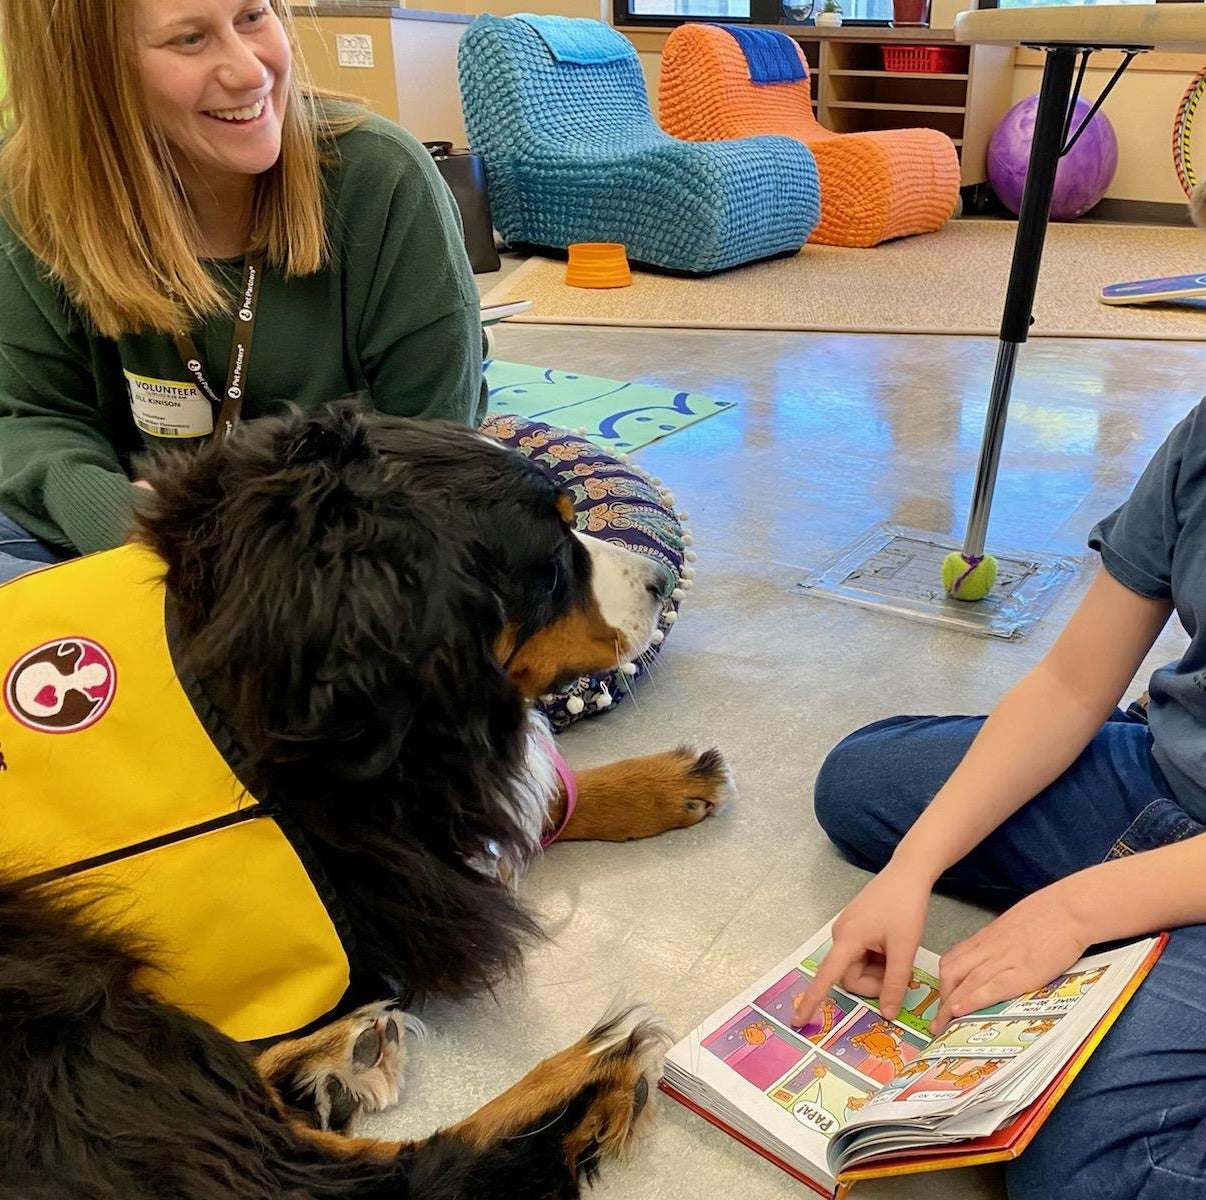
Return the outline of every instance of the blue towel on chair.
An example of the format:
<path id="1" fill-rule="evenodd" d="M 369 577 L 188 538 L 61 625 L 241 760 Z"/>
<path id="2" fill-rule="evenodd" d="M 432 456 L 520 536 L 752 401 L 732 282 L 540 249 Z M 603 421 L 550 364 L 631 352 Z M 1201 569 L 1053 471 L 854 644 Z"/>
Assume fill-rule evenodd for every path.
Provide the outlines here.
<path id="1" fill-rule="evenodd" d="M 634 53 L 631 43 L 609 26 L 594 20 L 553 15 L 526 14 L 516 14 L 516 19 L 526 22 L 541 38 L 556 61 L 585 65 L 612 62 L 627 58 Z"/>
<path id="2" fill-rule="evenodd" d="M 807 78 L 807 72 L 793 40 L 785 34 L 772 30 L 746 28 L 722 25 L 723 29 L 734 37 L 744 53 L 748 62 L 751 82 L 758 84 L 766 84 L 801 81 Z"/>

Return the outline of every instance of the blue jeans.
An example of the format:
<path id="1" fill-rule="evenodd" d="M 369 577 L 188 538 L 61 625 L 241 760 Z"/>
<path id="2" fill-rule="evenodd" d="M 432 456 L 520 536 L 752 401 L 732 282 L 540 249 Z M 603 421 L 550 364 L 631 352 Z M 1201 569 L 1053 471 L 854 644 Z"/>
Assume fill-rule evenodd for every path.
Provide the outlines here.
<path id="1" fill-rule="evenodd" d="M 0 585 L 45 564 L 58 562 L 71 555 L 37 538 L 0 512 Z"/>
<path id="2" fill-rule="evenodd" d="M 1175 929 L 1155 967 L 1025 1152 L 1005 1169 L 1010 1200 L 1206 1200 L 1206 925 Z M 1206 831 L 1172 799 L 1172 791 L 1152 757 L 1150 736 L 1145 721 L 1117 712 L 1066 772 L 940 878 L 939 888 L 1001 909 L 1062 877 L 1106 859 L 1156 848 Z M 965 754 L 984 717 L 903 717 L 878 722 L 847 737 L 828 755 L 815 784 L 815 810 L 822 826 L 848 861 L 874 872 L 886 864 L 891 852 Z"/>

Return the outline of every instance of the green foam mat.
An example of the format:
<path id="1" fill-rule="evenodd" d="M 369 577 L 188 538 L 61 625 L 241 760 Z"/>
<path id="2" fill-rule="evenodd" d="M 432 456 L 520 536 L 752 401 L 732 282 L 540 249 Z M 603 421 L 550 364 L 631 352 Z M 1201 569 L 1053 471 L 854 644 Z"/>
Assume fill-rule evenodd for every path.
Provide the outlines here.
<path id="1" fill-rule="evenodd" d="M 613 452 L 626 453 L 660 439 L 698 421 L 735 406 L 733 402 L 694 393 L 490 359 L 486 364 L 489 411 L 511 413 L 578 431 L 594 443 Z"/>

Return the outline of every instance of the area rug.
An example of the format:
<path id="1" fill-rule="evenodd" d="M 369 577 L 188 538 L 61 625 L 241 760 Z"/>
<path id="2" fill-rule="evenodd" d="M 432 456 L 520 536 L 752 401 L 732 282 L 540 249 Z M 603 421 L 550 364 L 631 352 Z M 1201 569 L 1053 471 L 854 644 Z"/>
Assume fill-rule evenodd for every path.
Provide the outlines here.
<path id="1" fill-rule="evenodd" d="M 626 453 L 664 437 L 698 421 L 733 407 L 733 402 L 693 393 L 490 359 L 486 365 L 489 411 L 516 414 L 578 431 L 594 443 L 615 452 Z"/>
<path id="2" fill-rule="evenodd" d="M 808 245 L 795 257 L 756 264 L 702 279 L 682 278 L 634 270 L 632 286 L 599 291 L 565 286 L 565 262 L 536 256 L 518 267 L 485 298 L 488 303 L 530 298 L 534 309 L 512 320 L 536 323 L 858 332 L 998 335 L 1016 227 L 1013 221 L 968 219 L 951 222 L 936 234 L 901 239 L 869 250 Z M 1195 340 L 1206 338 L 1206 309 L 1200 302 L 1121 307 L 1100 304 L 1100 287 L 1110 283 L 1189 273 L 1206 269 L 1206 234 L 1195 229 L 1075 223 L 1050 225 L 1037 290 L 1032 336 Z"/>

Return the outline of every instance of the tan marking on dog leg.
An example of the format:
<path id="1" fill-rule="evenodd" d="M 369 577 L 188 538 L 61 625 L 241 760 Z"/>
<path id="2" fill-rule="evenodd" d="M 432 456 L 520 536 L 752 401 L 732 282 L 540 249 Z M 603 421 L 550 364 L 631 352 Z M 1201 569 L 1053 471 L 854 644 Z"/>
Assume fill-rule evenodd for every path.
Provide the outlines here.
<path id="1" fill-rule="evenodd" d="M 621 841 L 652 836 L 671 829 L 691 827 L 723 808 L 736 792 L 724 757 L 716 749 L 697 754 L 684 746 L 670 752 L 624 760 L 578 773 L 579 800 L 576 810 L 560 839 Z"/>
<path id="2" fill-rule="evenodd" d="M 507 1091 L 443 1133 L 456 1137 L 478 1150 L 485 1150 L 502 1140 L 521 1136 L 559 1118 L 579 1096 L 586 1101 L 585 1111 L 562 1136 L 562 1162 L 573 1175 L 606 1157 L 628 1155 L 646 1125 L 666 1050 L 674 1038 L 666 1027 L 638 1007 L 608 1016 L 574 1045 L 541 1063 Z M 330 1160 L 372 1159 L 386 1161 L 429 1140 L 398 1142 L 348 1137 L 311 1127 L 284 1111 L 283 1118 L 293 1134 Z"/>
<path id="3" fill-rule="evenodd" d="M 628 1151 L 642 1128 L 671 1036 L 668 1030 L 638 1009 L 604 1021 L 572 1046 L 539 1064 L 516 1084 L 450 1130 L 481 1149 L 503 1138 L 517 1137 L 540 1121 L 552 1120 L 588 1088 L 595 1093 L 584 1116 L 566 1135 L 563 1143 L 567 1168 L 576 1172 L 586 1150 L 595 1142 L 598 1157 L 621 1155 Z"/>
<path id="4" fill-rule="evenodd" d="M 395 1157 L 405 1149 L 421 1143 L 407 1142 L 392 1142 L 369 1138 L 351 1137 L 328 1131 L 315 1129 L 291 1118 L 287 1123 L 296 1136 L 313 1146 L 325 1156 L 333 1160 L 355 1159 L 365 1156 L 386 1161 Z"/>

